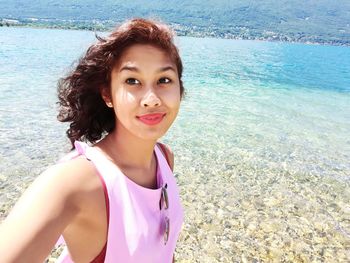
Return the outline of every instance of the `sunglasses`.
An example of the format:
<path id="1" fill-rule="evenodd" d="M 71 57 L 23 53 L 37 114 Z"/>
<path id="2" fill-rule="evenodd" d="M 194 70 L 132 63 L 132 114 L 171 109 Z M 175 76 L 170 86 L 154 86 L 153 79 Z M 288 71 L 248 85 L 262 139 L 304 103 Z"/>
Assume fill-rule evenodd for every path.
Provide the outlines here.
<path id="1" fill-rule="evenodd" d="M 169 202 L 167 190 L 167 184 L 165 184 L 162 188 L 160 202 L 159 204 L 160 210 L 164 210 L 165 214 L 166 214 L 164 218 L 164 227 L 163 225 L 164 233 L 164 244 L 165 246 L 169 238 L 170 228 L 170 221 L 168 216 L 167 215 L 167 211 L 169 207 Z"/>

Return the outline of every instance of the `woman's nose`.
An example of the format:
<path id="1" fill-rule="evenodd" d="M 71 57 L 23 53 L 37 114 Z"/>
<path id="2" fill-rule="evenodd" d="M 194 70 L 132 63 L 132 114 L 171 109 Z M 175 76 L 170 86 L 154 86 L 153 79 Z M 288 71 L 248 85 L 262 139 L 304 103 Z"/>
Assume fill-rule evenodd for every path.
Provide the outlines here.
<path id="1" fill-rule="evenodd" d="M 144 96 L 141 102 L 142 106 L 145 107 L 156 107 L 161 105 L 161 101 L 157 95 L 152 91 L 150 91 Z"/>

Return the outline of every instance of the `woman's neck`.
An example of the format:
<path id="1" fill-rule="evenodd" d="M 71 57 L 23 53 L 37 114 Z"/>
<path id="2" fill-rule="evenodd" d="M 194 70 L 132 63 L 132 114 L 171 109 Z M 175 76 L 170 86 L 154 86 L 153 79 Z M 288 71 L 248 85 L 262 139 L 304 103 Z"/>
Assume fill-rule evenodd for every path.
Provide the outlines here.
<path id="1" fill-rule="evenodd" d="M 148 170 L 152 168 L 154 160 L 153 153 L 156 142 L 151 140 L 147 141 L 137 137 L 132 134 L 119 129 L 118 133 L 116 130 L 107 135 L 105 138 L 96 145 L 98 147 L 107 154 L 110 159 L 119 166 L 126 168 L 141 169 Z"/>

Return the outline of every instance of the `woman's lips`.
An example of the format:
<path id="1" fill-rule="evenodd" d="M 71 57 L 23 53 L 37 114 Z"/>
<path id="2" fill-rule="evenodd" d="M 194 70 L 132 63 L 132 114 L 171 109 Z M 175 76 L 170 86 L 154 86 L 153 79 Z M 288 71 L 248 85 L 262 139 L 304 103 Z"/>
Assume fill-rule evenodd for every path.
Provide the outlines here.
<path id="1" fill-rule="evenodd" d="M 147 114 L 139 116 L 136 117 L 142 122 L 148 125 L 155 125 L 161 122 L 165 115 L 165 113 L 156 113 L 152 114 Z"/>

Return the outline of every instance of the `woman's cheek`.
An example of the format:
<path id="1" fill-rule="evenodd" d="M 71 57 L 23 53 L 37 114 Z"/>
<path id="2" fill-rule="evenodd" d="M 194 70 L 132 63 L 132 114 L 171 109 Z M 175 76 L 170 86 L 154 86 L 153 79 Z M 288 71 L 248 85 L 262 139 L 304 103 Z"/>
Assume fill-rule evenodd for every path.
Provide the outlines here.
<path id="1" fill-rule="evenodd" d="M 167 98 L 168 102 L 168 105 L 172 105 L 170 106 L 175 109 L 175 108 L 179 108 L 180 104 L 180 94 L 179 90 L 178 92 L 174 91 L 176 92 L 172 92 Z"/>
<path id="2" fill-rule="evenodd" d="M 136 102 L 136 96 L 130 92 L 126 92 L 125 99 L 126 102 L 132 104 Z"/>
<path id="3" fill-rule="evenodd" d="M 120 88 L 116 93 L 116 98 L 117 104 L 121 105 L 123 104 L 127 104 L 131 105 L 136 102 L 136 98 L 135 94 L 132 93 L 126 89 Z"/>

